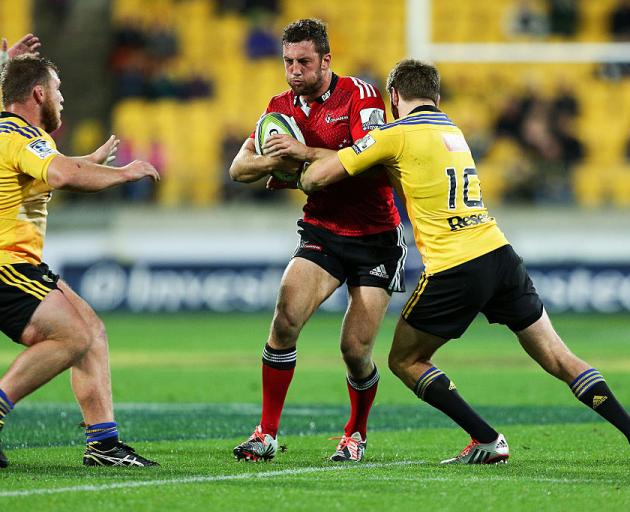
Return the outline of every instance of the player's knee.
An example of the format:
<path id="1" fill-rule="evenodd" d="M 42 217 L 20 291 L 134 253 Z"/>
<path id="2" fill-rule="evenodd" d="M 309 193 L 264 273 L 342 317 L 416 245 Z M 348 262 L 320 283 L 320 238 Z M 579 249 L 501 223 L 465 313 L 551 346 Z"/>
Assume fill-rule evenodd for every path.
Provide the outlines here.
<path id="1" fill-rule="evenodd" d="M 341 345 L 341 352 L 345 363 L 351 368 L 364 366 L 366 364 L 371 362 L 372 345 L 369 341 L 365 341 L 355 337 L 354 339 L 346 341 Z"/>
<path id="2" fill-rule="evenodd" d="M 89 327 L 90 332 L 94 343 L 107 344 L 108 340 L 106 329 L 105 325 L 100 318 L 96 318 Z"/>
<path id="3" fill-rule="evenodd" d="M 72 335 L 66 339 L 66 344 L 72 364 L 74 364 L 81 360 L 90 349 L 93 339 L 87 326 L 80 327 L 82 328 L 77 327 L 72 331 Z"/>
<path id="4" fill-rule="evenodd" d="M 296 316 L 292 315 L 285 310 L 278 310 L 274 316 L 271 329 L 271 337 L 276 344 L 283 345 L 294 345 L 296 341 L 302 326 L 302 324 Z"/>

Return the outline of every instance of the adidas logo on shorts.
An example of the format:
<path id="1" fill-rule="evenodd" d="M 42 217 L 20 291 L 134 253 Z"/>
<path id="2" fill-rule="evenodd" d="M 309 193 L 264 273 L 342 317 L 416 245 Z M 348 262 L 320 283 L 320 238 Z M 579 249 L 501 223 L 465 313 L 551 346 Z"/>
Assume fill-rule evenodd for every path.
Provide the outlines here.
<path id="1" fill-rule="evenodd" d="M 369 274 L 378 277 L 385 279 L 389 279 L 389 276 L 384 265 L 382 264 L 381 264 L 370 271 Z"/>

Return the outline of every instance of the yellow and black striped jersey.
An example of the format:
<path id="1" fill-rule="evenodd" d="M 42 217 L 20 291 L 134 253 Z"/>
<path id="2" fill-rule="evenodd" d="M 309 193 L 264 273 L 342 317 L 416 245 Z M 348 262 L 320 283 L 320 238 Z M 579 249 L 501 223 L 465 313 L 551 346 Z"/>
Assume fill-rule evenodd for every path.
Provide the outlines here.
<path id="1" fill-rule="evenodd" d="M 48 167 L 52 159 L 59 154 L 54 141 L 51 136 L 42 129 L 32 126 L 22 118 L 12 113 L 2 112 L 0 116 L 0 265 L 25 262 L 37 265 L 41 262 L 47 215 L 47 204 L 50 199 L 52 189 L 47 182 Z"/>
<path id="2" fill-rule="evenodd" d="M 379 163 L 385 165 L 398 194 L 403 200 L 413 227 L 415 240 L 423 259 L 426 274 L 431 274 L 448 269 L 485 254 L 509 243 L 498 227 L 494 218 L 490 217 L 482 199 L 480 184 L 473 158 L 462 132 L 444 113 L 431 106 L 422 106 L 415 109 L 407 116 L 371 131 L 353 146 L 339 151 L 338 156 L 349 175 L 355 175 Z"/>

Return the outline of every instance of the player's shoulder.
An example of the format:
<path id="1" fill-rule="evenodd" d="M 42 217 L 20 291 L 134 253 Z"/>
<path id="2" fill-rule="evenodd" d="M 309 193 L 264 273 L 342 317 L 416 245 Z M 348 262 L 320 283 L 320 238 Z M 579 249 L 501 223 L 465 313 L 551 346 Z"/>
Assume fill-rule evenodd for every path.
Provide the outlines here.
<path id="1" fill-rule="evenodd" d="M 426 112 L 420 112 L 412 114 L 382 125 L 377 129 L 384 131 L 401 131 L 405 129 L 413 129 L 423 127 L 438 127 L 444 130 L 449 130 L 460 131 L 456 124 L 444 113 L 440 111 L 428 111 Z"/>
<path id="2" fill-rule="evenodd" d="M 15 117 L 8 117 L 2 116 L 0 119 L 0 136 L 6 141 L 20 144 L 20 143 L 41 138 L 47 138 L 45 133 L 42 129 L 29 125 L 19 118 Z"/>
<path id="3" fill-rule="evenodd" d="M 293 105 L 294 97 L 291 90 L 287 90 L 274 96 L 270 99 L 268 107 L 268 111 L 278 111 L 283 112 L 291 109 L 292 105 Z"/>
<path id="4" fill-rule="evenodd" d="M 360 99 L 371 98 L 380 98 L 381 96 L 380 92 L 377 87 L 359 78 L 351 76 L 339 77 L 337 87 L 359 97 Z"/>

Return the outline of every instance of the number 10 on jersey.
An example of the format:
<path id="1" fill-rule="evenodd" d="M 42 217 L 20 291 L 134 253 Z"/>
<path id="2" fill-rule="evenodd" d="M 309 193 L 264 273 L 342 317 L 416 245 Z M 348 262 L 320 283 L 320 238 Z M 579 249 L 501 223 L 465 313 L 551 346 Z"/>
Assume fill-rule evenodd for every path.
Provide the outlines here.
<path id="1" fill-rule="evenodd" d="M 452 210 L 457 209 L 456 201 L 459 187 L 461 186 L 460 181 L 463 181 L 462 193 L 463 197 L 463 202 L 466 207 L 473 208 L 480 208 L 484 207 L 481 191 L 479 178 L 475 168 L 464 168 L 461 179 L 458 179 L 456 168 L 447 168 L 445 171 L 449 181 L 449 185 L 448 208 Z"/>

